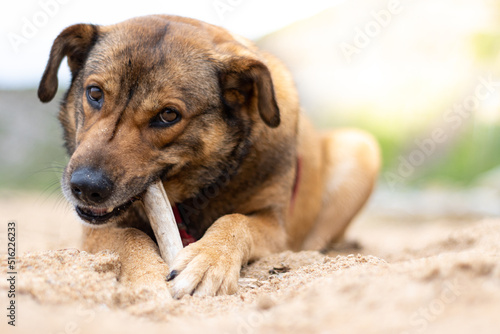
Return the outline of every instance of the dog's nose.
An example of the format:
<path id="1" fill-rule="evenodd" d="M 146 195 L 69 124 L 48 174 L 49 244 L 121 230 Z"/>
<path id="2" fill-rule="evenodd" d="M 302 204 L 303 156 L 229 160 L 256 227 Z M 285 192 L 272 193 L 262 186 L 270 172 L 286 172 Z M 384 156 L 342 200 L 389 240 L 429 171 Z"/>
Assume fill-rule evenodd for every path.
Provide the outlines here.
<path id="1" fill-rule="evenodd" d="M 89 204 L 100 204 L 107 200 L 111 195 L 113 188 L 113 183 L 101 170 L 85 167 L 76 170 L 72 173 L 70 181 L 71 191 L 75 197 Z"/>

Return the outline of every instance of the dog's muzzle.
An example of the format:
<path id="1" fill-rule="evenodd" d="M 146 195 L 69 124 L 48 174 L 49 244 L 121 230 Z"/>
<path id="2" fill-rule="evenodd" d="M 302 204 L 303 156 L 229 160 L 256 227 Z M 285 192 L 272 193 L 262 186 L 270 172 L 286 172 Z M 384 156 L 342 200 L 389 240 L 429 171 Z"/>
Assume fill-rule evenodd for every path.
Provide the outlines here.
<path id="1" fill-rule="evenodd" d="M 72 195 L 78 200 L 79 204 L 75 206 L 75 210 L 79 217 L 85 221 L 97 225 L 104 224 L 114 217 L 126 211 L 137 198 L 131 198 L 121 205 L 110 207 L 105 206 L 106 201 L 110 199 L 114 189 L 114 184 L 106 175 L 102 170 L 88 167 L 80 167 L 73 172 L 70 179 L 70 187 Z"/>

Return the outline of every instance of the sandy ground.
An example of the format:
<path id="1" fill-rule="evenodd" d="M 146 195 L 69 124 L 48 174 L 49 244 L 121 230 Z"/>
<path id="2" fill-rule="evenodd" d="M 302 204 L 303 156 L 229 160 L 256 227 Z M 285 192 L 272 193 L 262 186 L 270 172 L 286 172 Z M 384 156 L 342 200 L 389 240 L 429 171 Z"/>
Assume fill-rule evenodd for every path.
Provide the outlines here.
<path id="1" fill-rule="evenodd" d="M 452 212 L 434 212 L 430 206 L 444 207 L 435 200 L 428 204 L 431 215 L 418 215 L 418 203 L 409 197 L 407 204 L 416 212 L 386 208 L 380 203 L 388 203 L 388 198 L 378 195 L 374 203 L 358 218 L 349 231 L 344 245 L 325 254 L 314 252 L 285 252 L 267 257 L 243 269 L 238 293 L 230 296 L 199 298 L 187 297 L 175 302 L 151 290 L 131 291 L 119 283 L 120 259 L 113 253 L 91 254 L 78 250 L 80 227 L 63 201 L 42 195 L 4 193 L 0 195 L 2 261 L 0 287 L 1 308 L 7 313 L 6 225 L 9 219 L 16 220 L 17 226 L 16 328 L 10 327 L 4 314 L 0 326 L 0 333 L 161 333 L 411 333 L 500 333 L 500 218 L 464 214 L 464 205 L 456 205 L 461 216 L 453 216 Z"/>

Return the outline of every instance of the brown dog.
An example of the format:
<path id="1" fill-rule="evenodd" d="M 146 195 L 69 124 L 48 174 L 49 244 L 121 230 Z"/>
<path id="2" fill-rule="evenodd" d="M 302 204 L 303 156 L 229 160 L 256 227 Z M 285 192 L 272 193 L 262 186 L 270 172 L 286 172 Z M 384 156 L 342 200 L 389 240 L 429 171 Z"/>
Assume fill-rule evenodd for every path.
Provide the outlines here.
<path id="1" fill-rule="evenodd" d="M 67 56 L 72 75 L 71 85 L 62 103 L 59 118 L 64 128 L 65 143 L 71 158 L 62 177 L 63 192 L 85 225 L 84 247 L 90 251 L 109 249 L 119 252 L 122 263 L 121 279 L 135 285 L 142 284 L 165 289 L 166 265 L 161 259 L 141 203 L 136 201 L 150 184 L 160 178 L 183 223 L 180 228 L 185 240 L 196 240 L 179 253 L 169 274 L 174 296 L 179 298 L 186 294 L 207 295 L 235 293 L 241 265 L 272 252 L 307 249 L 320 250 L 341 238 L 347 226 L 369 196 L 379 169 L 379 150 L 374 138 L 360 131 L 345 129 L 323 134 L 316 133 L 301 112 L 297 95 L 290 73 L 276 58 L 257 49 L 252 43 L 221 28 L 192 19 L 172 16 L 151 16 L 132 19 L 112 26 L 79 24 L 68 27 L 55 39 L 38 92 L 41 101 L 49 102 L 58 90 L 57 72 L 63 58 Z"/>

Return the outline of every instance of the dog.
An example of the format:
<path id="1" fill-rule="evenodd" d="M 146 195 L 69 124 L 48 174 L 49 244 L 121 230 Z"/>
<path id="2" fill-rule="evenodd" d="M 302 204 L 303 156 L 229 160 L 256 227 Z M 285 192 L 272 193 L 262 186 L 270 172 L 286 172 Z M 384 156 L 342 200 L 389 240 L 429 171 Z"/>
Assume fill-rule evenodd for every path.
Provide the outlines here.
<path id="1" fill-rule="evenodd" d="M 161 15 L 134 18 L 111 26 L 80 24 L 69 26 L 55 39 L 38 90 L 39 100 L 47 103 L 54 98 L 58 86 L 57 71 L 66 56 L 72 77 L 71 84 L 62 101 L 58 118 L 64 130 L 64 141 L 70 159 L 62 175 L 62 191 L 84 225 L 83 248 L 91 252 L 110 250 L 118 253 L 122 264 L 120 279 L 128 284 L 163 289 L 169 284 L 173 296 L 178 299 L 185 295 L 209 296 L 236 293 L 242 265 L 271 253 L 286 250 L 322 250 L 341 239 L 348 225 L 367 200 L 377 179 L 380 163 L 379 146 L 371 135 L 357 129 L 339 129 L 324 133 L 317 132 L 303 114 L 291 74 L 277 58 L 260 50 L 251 42 L 220 27 L 189 18 Z M 177 256 L 170 269 L 161 258 L 152 231 L 140 200 L 148 186 L 158 179 L 162 181 L 178 219 L 179 230 L 186 245 Z"/>

